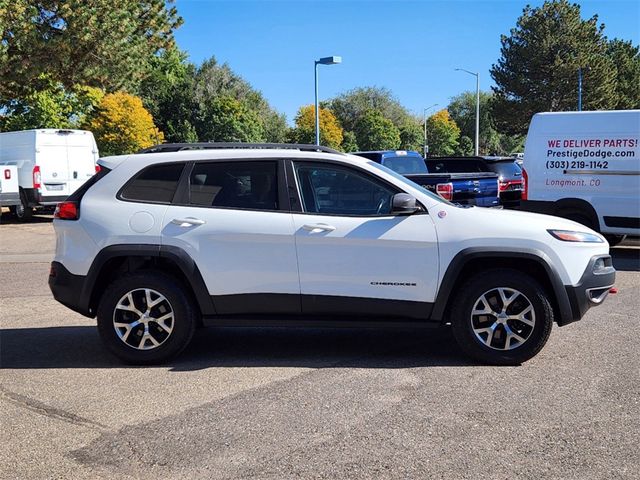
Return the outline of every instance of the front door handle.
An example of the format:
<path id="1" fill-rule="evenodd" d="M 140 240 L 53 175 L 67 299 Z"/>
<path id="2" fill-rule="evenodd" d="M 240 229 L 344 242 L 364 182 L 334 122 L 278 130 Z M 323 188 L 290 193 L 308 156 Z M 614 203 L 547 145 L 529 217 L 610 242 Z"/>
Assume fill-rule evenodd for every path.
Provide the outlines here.
<path id="1" fill-rule="evenodd" d="M 177 218 L 172 220 L 171 223 L 177 225 L 184 227 L 202 225 L 206 223 L 204 220 L 199 219 L 191 217 L 186 217 L 188 218 Z"/>
<path id="2" fill-rule="evenodd" d="M 329 225 L 321 223 L 317 223 L 319 224 L 306 224 L 302 226 L 303 229 L 311 232 L 312 233 L 331 232 L 337 229 L 336 228 L 336 227 Z"/>

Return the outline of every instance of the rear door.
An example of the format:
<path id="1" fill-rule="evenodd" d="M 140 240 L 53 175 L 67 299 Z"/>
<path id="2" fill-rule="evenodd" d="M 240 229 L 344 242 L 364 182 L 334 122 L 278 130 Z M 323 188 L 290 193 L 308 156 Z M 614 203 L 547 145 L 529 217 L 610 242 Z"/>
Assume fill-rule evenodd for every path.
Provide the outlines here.
<path id="1" fill-rule="evenodd" d="M 49 130 L 42 132 L 38 132 L 37 141 L 37 151 L 36 164 L 39 168 L 41 177 L 41 193 L 43 202 L 54 197 L 64 198 L 71 194 L 95 173 L 95 163 L 97 159 L 97 149 L 92 134 L 85 131 L 57 130 Z"/>
<path id="2" fill-rule="evenodd" d="M 95 167 L 97 159 L 97 150 L 92 133 L 85 131 L 76 131 L 66 136 L 67 152 L 68 178 L 68 189 L 70 194 L 76 190 L 90 178 L 95 174 Z"/>
<path id="3" fill-rule="evenodd" d="M 225 161 L 196 162 L 189 176 L 188 188 L 179 204 L 170 206 L 165 215 L 162 236 L 163 246 L 177 247 L 188 253 L 198 266 L 218 314 L 291 314 L 300 313 L 300 290 L 292 218 L 284 185 L 283 162 L 274 160 Z"/>

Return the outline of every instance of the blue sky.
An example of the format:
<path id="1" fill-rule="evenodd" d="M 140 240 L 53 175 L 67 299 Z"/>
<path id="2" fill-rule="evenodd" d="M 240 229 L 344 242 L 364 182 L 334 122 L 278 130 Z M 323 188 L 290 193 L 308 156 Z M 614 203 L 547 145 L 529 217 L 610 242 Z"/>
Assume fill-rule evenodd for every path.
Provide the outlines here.
<path id="1" fill-rule="evenodd" d="M 290 124 L 300 106 L 313 103 L 313 61 L 323 56 L 340 55 L 344 59 L 341 65 L 320 66 L 320 99 L 326 99 L 356 87 L 377 86 L 389 88 L 405 107 L 420 116 L 424 108 L 436 103 L 444 108 L 452 97 L 465 90 L 475 90 L 475 77 L 453 70 L 457 67 L 480 72 L 481 90 L 488 90 L 492 83 L 488 71 L 500 56 L 500 35 L 509 33 L 526 4 L 541 5 L 541 1 L 496 0 L 492 1 L 453 0 L 449 1 L 381 1 L 347 0 L 319 1 L 177 0 L 176 5 L 185 23 L 176 33 L 178 45 L 189 54 L 190 60 L 198 64 L 213 55 L 221 63 L 226 63 L 264 95 L 274 108 L 285 113 Z M 608 38 L 618 37 L 640 44 L 640 2 L 632 0 L 581 1 L 583 19 L 597 13 Z"/>

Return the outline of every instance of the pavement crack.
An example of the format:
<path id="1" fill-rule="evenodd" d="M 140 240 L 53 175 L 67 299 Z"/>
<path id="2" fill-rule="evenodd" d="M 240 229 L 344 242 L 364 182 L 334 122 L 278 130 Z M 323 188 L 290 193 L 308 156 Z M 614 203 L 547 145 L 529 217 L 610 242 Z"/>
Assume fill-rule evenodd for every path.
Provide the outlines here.
<path id="1" fill-rule="evenodd" d="M 7 390 L 0 385 L 0 399 L 7 401 L 15 405 L 29 410 L 36 413 L 47 417 L 76 425 L 83 426 L 100 431 L 108 430 L 108 427 L 99 423 L 79 416 L 61 409 L 47 405 L 43 403 L 25 396 Z"/>

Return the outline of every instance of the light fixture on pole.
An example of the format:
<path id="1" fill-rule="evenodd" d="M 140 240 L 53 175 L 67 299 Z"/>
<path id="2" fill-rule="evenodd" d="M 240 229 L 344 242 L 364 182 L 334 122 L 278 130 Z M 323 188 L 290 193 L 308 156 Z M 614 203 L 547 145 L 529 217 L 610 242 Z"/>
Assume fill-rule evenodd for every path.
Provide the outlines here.
<path id="1" fill-rule="evenodd" d="M 456 68 L 455 71 L 462 71 L 467 73 L 476 77 L 476 106 L 475 139 L 475 146 L 474 151 L 476 156 L 480 155 L 479 154 L 479 121 L 480 99 L 479 74 L 479 73 L 460 68 Z"/>
<path id="2" fill-rule="evenodd" d="M 428 110 L 429 110 L 439 105 L 437 103 L 423 109 L 424 132 L 424 156 L 426 160 L 428 153 L 427 129 L 427 114 Z"/>
<path id="3" fill-rule="evenodd" d="M 318 65 L 330 65 L 339 64 L 342 62 L 342 58 L 339 56 L 332 56 L 328 57 L 324 57 L 319 59 L 314 62 L 315 84 L 315 129 L 316 145 L 320 145 L 319 113 L 318 98 Z"/>

